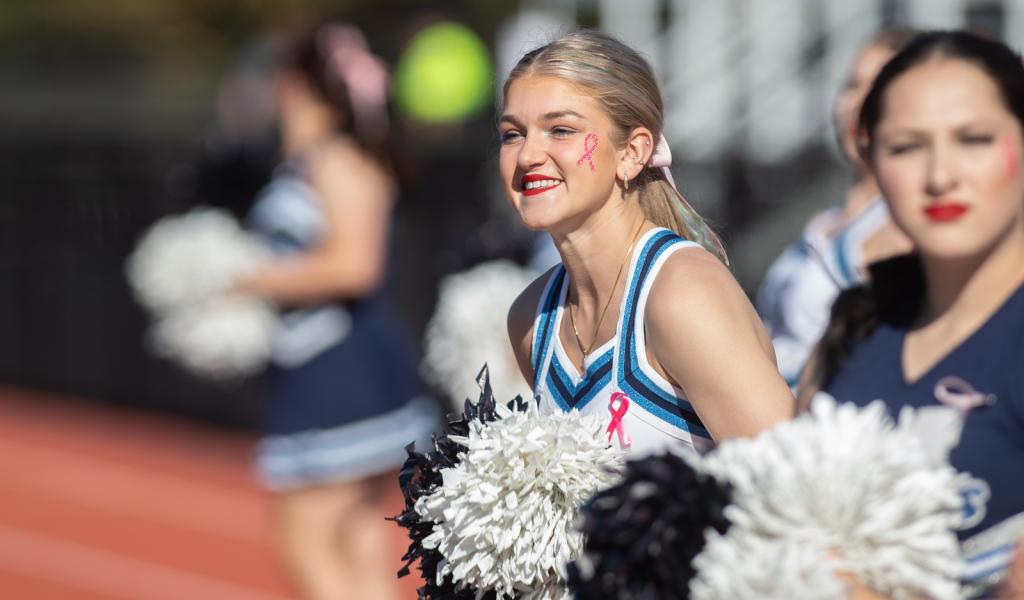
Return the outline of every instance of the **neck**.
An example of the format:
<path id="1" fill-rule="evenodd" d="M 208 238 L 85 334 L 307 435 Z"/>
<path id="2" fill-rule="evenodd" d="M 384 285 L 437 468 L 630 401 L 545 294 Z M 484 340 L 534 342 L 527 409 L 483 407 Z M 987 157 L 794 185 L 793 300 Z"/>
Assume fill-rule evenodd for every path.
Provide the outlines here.
<path id="1" fill-rule="evenodd" d="M 847 218 L 851 218 L 861 212 L 871 201 L 879 196 L 880 192 L 876 180 L 869 170 L 859 169 L 855 174 L 854 179 L 847 192 L 844 206 L 844 210 Z"/>
<path id="2" fill-rule="evenodd" d="M 979 315 L 990 315 L 1024 280 L 1024 232 L 1015 230 L 1009 236 L 988 252 L 980 256 L 955 260 L 921 257 L 927 283 L 924 321 L 944 321 L 955 327 L 960 321 L 970 321 Z"/>
<path id="3" fill-rule="evenodd" d="M 307 110 L 303 111 L 287 111 L 282 115 L 281 124 L 282 148 L 283 154 L 287 157 L 294 156 L 301 153 L 331 136 L 334 132 L 333 121 L 328 115 L 316 110 Z"/>
<path id="4" fill-rule="evenodd" d="M 635 202 L 626 203 L 622 202 L 608 206 L 601 212 L 590 217 L 580 226 L 564 234 L 552 232 L 554 242 L 561 256 L 569 278 L 571 296 L 575 299 L 581 314 L 592 315 L 597 312 L 597 304 L 604 304 L 613 293 L 618 272 L 623 271 L 622 279 L 627 276 L 623 264 L 627 260 L 626 251 L 638 236 L 638 229 L 647 228 L 642 211 Z"/>

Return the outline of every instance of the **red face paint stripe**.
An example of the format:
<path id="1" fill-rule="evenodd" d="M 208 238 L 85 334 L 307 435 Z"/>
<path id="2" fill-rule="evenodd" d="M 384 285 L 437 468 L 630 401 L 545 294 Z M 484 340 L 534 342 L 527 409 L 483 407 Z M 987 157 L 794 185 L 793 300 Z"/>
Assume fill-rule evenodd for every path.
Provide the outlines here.
<path id="1" fill-rule="evenodd" d="M 1006 163 L 1008 178 L 1015 178 L 1019 172 L 1019 157 L 1017 147 L 1014 141 L 1009 137 L 1002 137 L 1002 146 Z"/>

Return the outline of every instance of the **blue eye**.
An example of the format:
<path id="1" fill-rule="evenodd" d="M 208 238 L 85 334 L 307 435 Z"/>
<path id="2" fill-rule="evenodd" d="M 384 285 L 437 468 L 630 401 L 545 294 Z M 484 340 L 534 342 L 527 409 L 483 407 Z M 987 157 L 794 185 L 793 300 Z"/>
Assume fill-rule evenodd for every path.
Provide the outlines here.
<path id="1" fill-rule="evenodd" d="M 499 137 L 502 144 L 510 143 L 515 141 L 521 137 L 518 131 L 512 130 L 508 130 L 503 132 L 499 132 Z"/>
<path id="2" fill-rule="evenodd" d="M 551 135 L 558 138 L 563 138 L 568 137 L 576 133 L 575 130 L 565 127 L 554 127 L 551 131 Z"/>

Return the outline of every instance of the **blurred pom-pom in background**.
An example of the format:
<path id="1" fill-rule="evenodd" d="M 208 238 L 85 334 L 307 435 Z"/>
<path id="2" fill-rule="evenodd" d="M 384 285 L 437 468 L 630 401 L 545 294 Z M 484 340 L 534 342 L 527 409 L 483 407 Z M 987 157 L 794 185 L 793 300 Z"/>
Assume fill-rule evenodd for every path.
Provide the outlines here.
<path id="1" fill-rule="evenodd" d="M 252 297 L 224 297 L 191 306 L 182 306 L 168 311 L 153 323 L 149 331 L 148 345 L 155 354 L 173 361 L 195 374 L 208 378 L 233 380 L 256 374 L 266 365 L 271 353 L 271 341 L 279 326 L 278 316 L 271 307 Z"/>
<path id="2" fill-rule="evenodd" d="M 405 558 L 410 563 L 419 558 L 426 586 L 420 590 L 420 598 L 478 597 L 559 600 L 571 598 L 565 583 L 565 565 L 577 557 L 583 546 L 583 536 L 575 527 L 581 505 L 597 491 L 619 481 L 624 455 L 607 444 L 600 420 L 593 416 L 583 416 L 577 412 L 541 414 L 535 402 L 516 400 L 508 405 L 495 404 L 488 385 L 478 405 L 468 403 L 465 418 L 451 423 L 449 433 L 435 440 L 435 451 L 422 455 L 411 451 L 402 477 L 407 510 L 395 520 L 409 529 L 413 541 Z"/>
<path id="3" fill-rule="evenodd" d="M 196 375 L 217 380 L 234 380 L 259 372 L 269 359 L 272 339 L 279 327 L 279 316 L 271 305 L 255 297 L 231 294 L 226 292 L 235 281 L 250 273 L 269 257 L 269 251 L 241 228 L 235 219 L 222 210 L 205 208 L 160 220 L 147 231 L 126 263 L 126 274 L 136 299 L 148 312 L 153 322 L 149 332 L 149 348 L 157 355 L 173 361 Z"/>
<path id="4" fill-rule="evenodd" d="M 464 272 L 451 275 L 443 279 L 439 287 L 438 304 L 425 332 L 425 352 L 422 368 L 424 378 L 441 389 L 457 408 L 463 400 L 477 396 L 478 389 L 469 366 L 486 362 L 489 367 L 492 385 L 499 397 L 533 397 L 521 374 L 508 337 L 506 322 L 509 309 L 516 298 L 535 278 L 536 274 L 506 259 L 481 264 Z"/>

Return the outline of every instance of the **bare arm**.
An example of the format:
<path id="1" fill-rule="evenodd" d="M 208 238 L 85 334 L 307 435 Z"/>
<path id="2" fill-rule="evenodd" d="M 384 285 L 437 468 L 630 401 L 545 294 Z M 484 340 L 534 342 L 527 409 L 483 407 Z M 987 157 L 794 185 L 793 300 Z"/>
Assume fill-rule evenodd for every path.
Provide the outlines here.
<path id="1" fill-rule="evenodd" d="M 820 341 L 813 349 L 800 375 L 797 387 L 796 409 L 798 413 L 806 411 L 810 407 L 811 401 L 814 396 L 820 389 L 820 376 L 818 372 Z"/>
<path id="2" fill-rule="evenodd" d="M 751 435 L 793 415 L 793 397 L 777 370 L 770 340 L 749 301 L 727 269 L 708 253 L 694 249 L 684 249 L 671 256 L 655 281 L 647 307 L 647 333 L 648 347 L 656 361 L 684 391 L 703 422 L 716 441 L 730 437 Z"/>
<path id="3" fill-rule="evenodd" d="M 273 262 L 236 286 L 239 292 L 256 294 L 285 305 L 313 304 L 339 298 L 357 298 L 369 294 L 380 284 L 385 271 L 388 234 L 393 192 L 392 182 L 383 169 L 364 156 L 353 146 L 339 142 L 323 149 L 310 164 L 309 180 L 321 198 L 326 222 L 326 234 L 319 244 L 304 254 Z"/>
<path id="4" fill-rule="evenodd" d="M 507 320 L 507 327 L 510 340 L 521 373 L 531 389 L 533 385 L 533 372 L 531 362 L 533 330 L 533 322 L 536 315 L 536 310 L 546 284 L 550 276 L 551 270 L 535 280 L 519 295 L 510 308 Z"/>

